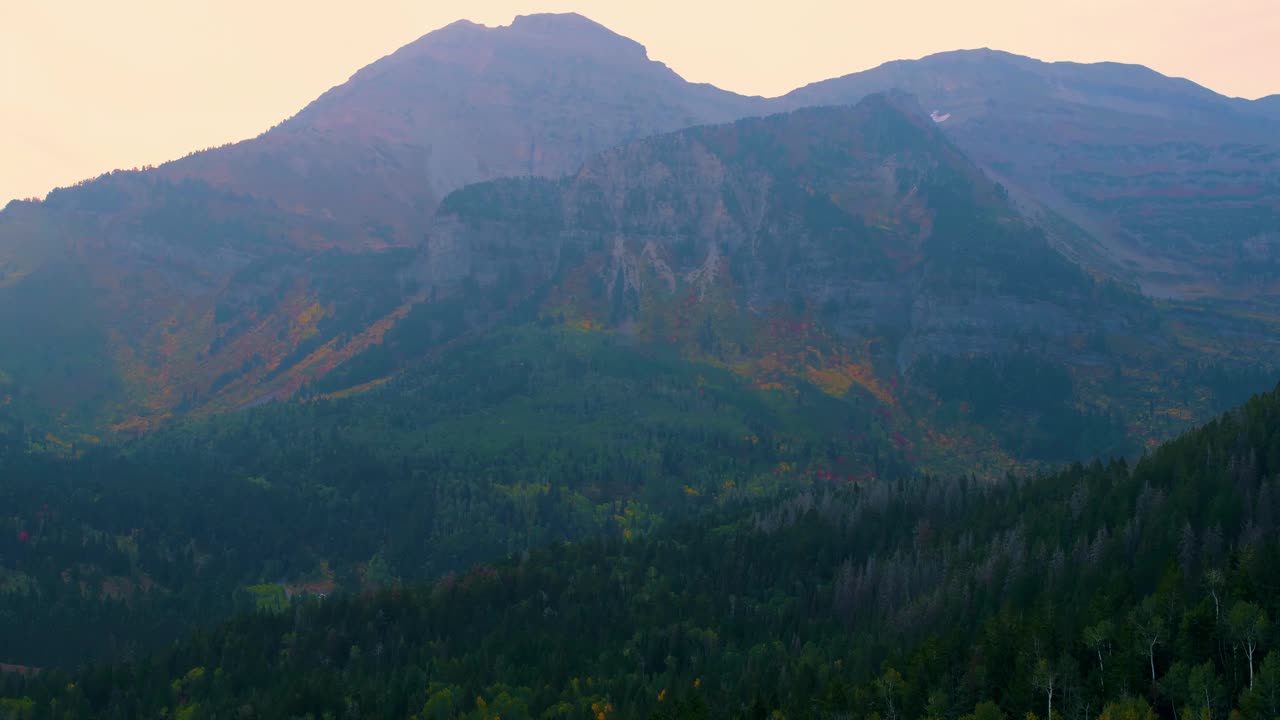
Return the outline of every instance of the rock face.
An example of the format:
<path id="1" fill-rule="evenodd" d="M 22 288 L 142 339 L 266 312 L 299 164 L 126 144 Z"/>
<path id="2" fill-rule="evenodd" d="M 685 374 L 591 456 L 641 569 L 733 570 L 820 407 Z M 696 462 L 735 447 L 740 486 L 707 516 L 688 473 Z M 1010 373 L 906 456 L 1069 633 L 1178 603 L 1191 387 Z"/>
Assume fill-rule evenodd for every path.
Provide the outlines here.
<path id="1" fill-rule="evenodd" d="M 566 269 L 565 257 L 581 258 L 602 285 L 613 318 L 595 318 L 616 325 L 643 313 L 632 298 L 693 292 L 701 298 L 726 292 L 740 309 L 825 308 L 833 328 L 850 337 L 892 327 L 907 331 L 985 326 L 998 336 L 1034 330 L 1066 334 L 1079 331 L 1094 281 L 1050 247 L 1042 233 L 1019 217 L 1002 192 L 959 152 L 909 99 L 873 94 L 854 107 L 817 108 L 664 135 L 601 153 L 557 186 L 535 179 L 477 185 L 448 198 L 416 264 L 417 278 L 444 292 L 471 280 L 483 287 L 507 283 L 517 269 L 529 283 L 547 282 Z M 989 339 L 968 333 L 944 341 L 956 353 L 981 351 Z M 582 309 L 598 316 L 600 308 L 587 302 Z"/>
<path id="2" fill-rule="evenodd" d="M 564 181 L 508 180 L 472 185 L 447 197 L 420 253 L 402 274 L 402 282 L 491 318 L 530 302 L 542 318 L 623 332 L 644 343 L 673 347 L 704 361 L 727 364 L 769 390 L 806 382 L 844 398 L 861 398 L 883 410 L 887 432 L 910 442 L 938 432 L 985 434 L 1022 459 L 1060 460 L 1062 443 L 1083 450 L 1120 451 L 1143 438 L 1124 429 L 1139 418 L 1130 413 L 1151 376 L 1125 378 L 1124 367 L 1139 364 L 1175 397 L 1201 381 L 1179 366 L 1204 356 L 1180 346 L 1153 305 L 1133 290 L 1094 277 L 1059 253 L 1042 230 L 1022 217 L 1003 187 L 989 180 L 909 97 L 872 94 L 856 106 L 818 108 L 661 135 L 601 153 Z M 979 404 L 1003 387 L 1022 395 L 983 416 L 940 415 L 935 408 Z"/>
<path id="3" fill-rule="evenodd" d="M 1026 211 L 1054 227 L 1062 250 L 1092 268 L 1118 278 L 1135 280 L 1147 294 L 1177 298 L 1224 297 L 1255 300 L 1262 294 L 1276 301 L 1280 264 L 1280 115 L 1266 112 L 1269 101 L 1231 100 L 1188 81 L 1165 77 L 1144 67 L 1115 64 L 1047 63 L 994 50 L 948 52 L 919 60 L 888 63 L 876 69 L 810 85 L 779 99 L 787 107 L 854 102 L 868 93 L 896 88 L 915 94 L 927 109 L 950 116 L 940 125 L 962 150 L 1008 187 Z"/>

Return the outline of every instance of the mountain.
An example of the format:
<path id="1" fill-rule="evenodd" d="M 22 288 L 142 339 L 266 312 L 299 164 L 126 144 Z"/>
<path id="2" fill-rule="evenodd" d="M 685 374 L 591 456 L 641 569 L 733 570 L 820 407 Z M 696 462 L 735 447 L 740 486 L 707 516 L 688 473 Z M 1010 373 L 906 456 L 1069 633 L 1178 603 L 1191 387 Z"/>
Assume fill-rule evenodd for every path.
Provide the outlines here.
<path id="1" fill-rule="evenodd" d="M 402 272 L 401 282 L 437 299 L 465 297 L 469 312 L 492 319 L 521 304 L 535 303 L 541 316 L 630 335 L 651 344 L 681 348 L 687 357 L 727 365 L 766 390 L 784 389 L 797 379 L 817 384 L 839 398 L 861 398 L 878 406 L 901 443 L 937 457 L 916 456 L 926 467 L 962 456 L 970 470 L 1019 460 L 1055 462 L 1096 453 L 1125 453 L 1171 429 L 1172 415 L 1151 405 L 1217 396 L 1234 381 L 1210 389 L 1202 383 L 1218 371 L 1240 372 L 1255 363 L 1248 353 L 1211 359 L 1182 335 L 1187 326 L 1131 290 L 1091 276 L 1057 252 L 1044 232 L 1022 218 L 1003 187 L 987 179 L 908 98 L 874 94 L 853 107 L 817 108 L 663 135 L 604 152 L 562 181 L 506 180 L 470 186 L 447 197 L 420 253 Z M 385 362 L 348 364 L 347 384 L 366 382 L 395 370 Z M 941 441 L 947 437 L 985 438 L 974 444 Z"/>
<path id="2" fill-rule="evenodd" d="M 0 688 L 0 711 L 11 717 L 321 717 L 508 718 L 913 717 L 997 720 L 1014 717 L 1134 718 L 1213 717 L 1266 720 L 1280 710 L 1280 637 L 1271 621 L 1280 611 L 1277 524 L 1280 520 L 1280 390 L 1255 399 L 1129 466 L 1122 461 L 1073 466 L 1059 473 L 984 485 L 949 479 L 916 478 L 855 488 L 818 487 L 758 506 L 729 507 L 715 517 L 633 538 L 554 546 L 443 578 L 429 585 L 273 606 L 199 634 L 151 656 L 72 672 L 47 669 L 35 675 L 13 674 Z"/>
<path id="3" fill-rule="evenodd" d="M 641 137 L 698 124 L 722 122 L 756 112 L 763 101 L 684 81 L 667 67 L 648 58 L 644 47 L 576 14 L 518 16 L 510 26 L 490 28 L 463 20 L 431 33 L 359 71 L 346 83 L 329 91 L 293 117 L 258 138 L 174 162 L 158 171 L 163 178 L 193 178 L 271 200 L 286 209 L 340 221 L 349 234 L 337 242 L 413 245 L 441 197 L 470 183 L 506 176 L 557 176 L 570 172 L 595 152 Z"/>
<path id="4" fill-rule="evenodd" d="M 0 404 L 53 434 L 43 445 L 68 449 L 150 430 L 170 422 L 292 398 L 315 387 L 326 393 L 367 389 L 450 343 L 484 333 L 520 306 L 543 316 L 582 318 L 739 367 L 767 387 L 818 377 L 837 393 L 859 388 L 901 409 L 895 381 L 924 394 L 892 422 L 910 444 L 946 426 L 991 468 L 1104 451 L 1131 452 L 1258 388 L 1273 355 L 1277 313 L 1272 305 L 1274 156 L 1270 121 L 1204 89 L 1132 66 L 1049 64 L 988 51 L 943 54 L 809 86 L 781 99 L 746 98 L 687 82 L 646 56 L 643 47 L 579 16 L 524 16 L 502 29 L 457 22 L 375 63 L 263 136 L 141 172 L 117 172 L 0 212 Z M 841 116 L 816 114 L 778 132 L 814 135 L 794 162 L 736 168 L 724 157 L 756 157 L 714 144 L 722 128 L 646 144 L 655 134 L 817 103 L 853 104 L 875 89 L 913 93 L 931 113 L 954 146 L 924 134 L 902 159 L 825 126 Z M 471 204 L 505 202 L 528 226 L 506 226 L 518 248 L 540 233 L 588 232 L 619 254 L 590 249 L 587 267 L 558 252 L 583 246 L 556 240 L 544 255 L 479 269 L 489 297 L 461 297 L 452 286 L 476 236 L 486 243 Z M 740 212 L 777 187 L 794 194 L 776 197 L 811 236 L 793 245 L 784 224 L 763 228 Z M 610 174 L 664 172 L 670 161 L 644 149 L 699 147 L 705 135 L 710 163 L 630 186 Z M 639 282 L 663 269 L 636 246 L 649 245 L 671 272 L 667 291 L 641 294 Z M 1049 409 L 1031 404 L 1032 393 L 998 389 L 1013 377 L 1055 392 Z M 686 291 L 697 289 L 696 311 L 637 305 Z M 935 166 L 953 177 L 918 197 L 911 178 Z M 800 207 L 810 174 L 840 198 Z M 824 158 L 822 142 L 852 144 L 859 154 Z M 636 192 L 649 207 L 584 192 Z M 927 243 L 937 217 L 953 243 Z M 1160 302 L 1114 293 L 1115 285 L 1134 286 Z M 1045 250 L 1046 245 L 1100 280 L 1095 283 Z M 726 197 L 724 212 L 699 206 L 718 192 Z M 983 397 L 956 397 L 966 385 L 987 387 Z M 966 281 L 975 289 L 964 305 L 953 301 Z M 810 361 L 794 351 L 810 345 L 824 357 Z M 504 176 L 551 178 L 484 185 Z M 992 244 L 972 245 L 973 233 L 991 234 Z M 579 195 L 562 198 L 565 174 Z M 672 224 L 697 220 L 707 232 Z M 965 230 L 969 210 L 983 217 Z M 671 333 L 670 321 L 694 324 Z"/>
<path id="5" fill-rule="evenodd" d="M 384 282 L 402 258 L 396 250 L 415 247 L 441 196 L 467 183 L 509 175 L 560 174 L 574 170 L 588 155 L 619 143 L 666 130 L 740 117 L 759 101 L 684 81 L 665 66 L 648 60 L 643 47 L 577 15 L 521 16 L 510 27 L 488 28 L 463 21 L 432 33 L 361 71 L 286 122 L 255 139 L 191 156 L 153 170 L 115 173 L 50 194 L 44 203 L 12 202 L 0 218 L 0 398 L 66 436 L 140 430 L 195 408 L 225 409 L 294 393 L 304 373 L 321 374 L 372 343 L 403 314 L 408 297 Z"/>
<path id="6" fill-rule="evenodd" d="M 787 94 L 780 102 L 789 107 L 854 102 L 869 93 L 898 88 L 916 95 L 958 146 L 1005 186 L 1030 214 L 1043 216 L 1047 227 L 1056 227 L 1057 242 L 1068 255 L 1109 276 L 1137 283 L 1149 295 L 1173 298 L 1224 298 L 1274 304 L 1280 256 L 1280 119 L 1260 117 L 1246 106 L 1185 80 L 1165 77 L 1139 65 L 1048 63 L 995 50 L 945 52 L 915 61 L 895 61 L 868 71 L 813 84 Z"/>

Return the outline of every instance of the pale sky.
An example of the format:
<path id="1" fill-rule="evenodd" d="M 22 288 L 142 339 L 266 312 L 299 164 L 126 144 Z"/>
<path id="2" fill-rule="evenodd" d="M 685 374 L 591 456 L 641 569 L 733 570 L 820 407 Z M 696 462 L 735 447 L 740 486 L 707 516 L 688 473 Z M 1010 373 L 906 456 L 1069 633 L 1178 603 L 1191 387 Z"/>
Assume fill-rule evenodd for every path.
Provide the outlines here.
<path id="1" fill-rule="evenodd" d="M 806 83 L 866 69 L 887 61 L 961 48 L 990 47 L 1049 60 L 1140 62 L 1168 75 L 1187 77 L 1224 94 L 1252 98 L 1280 91 L 1280 0 L 673 0 L 0 0 L 0 207 L 12 197 L 41 196 L 49 190 L 115 168 L 161 163 L 196 149 L 250 137 L 289 116 L 363 66 L 430 31 L 462 17 L 491 26 L 508 24 L 516 14 L 577 11 L 647 46 L 651 58 L 664 62 L 684 77 L 746 94 L 777 95 Z"/>

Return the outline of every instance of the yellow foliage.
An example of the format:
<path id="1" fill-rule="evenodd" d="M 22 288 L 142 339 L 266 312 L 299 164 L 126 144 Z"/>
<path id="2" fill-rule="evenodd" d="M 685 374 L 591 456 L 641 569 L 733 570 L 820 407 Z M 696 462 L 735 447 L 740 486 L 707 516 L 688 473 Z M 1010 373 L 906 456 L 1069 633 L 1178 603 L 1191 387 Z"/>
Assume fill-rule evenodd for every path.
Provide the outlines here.
<path id="1" fill-rule="evenodd" d="M 811 366 L 806 367 L 805 374 L 807 379 L 826 393 L 840 398 L 855 384 L 864 388 L 885 405 L 896 406 L 896 400 L 875 376 L 869 362 L 855 363 L 844 360 L 830 366 L 819 368 Z"/>
<path id="2" fill-rule="evenodd" d="M 810 366 L 806 368 L 806 378 L 825 393 L 838 397 L 843 396 L 853 384 L 852 379 L 838 369 L 817 368 Z"/>
<path id="3" fill-rule="evenodd" d="M 158 419 L 154 419 L 141 417 L 131 417 L 111 426 L 112 433 L 122 434 L 140 434 L 148 431 Z"/>
<path id="4" fill-rule="evenodd" d="M 683 491 L 686 495 L 691 496 L 697 496 L 701 493 L 696 489 L 688 485 L 683 485 Z"/>
<path id="5" fill-rule="evenodd" d="M 50 433 L 45 433 L 44 440 L 49 443 L 68 450 L 71 446 L 71 443 L 64 441 Z"/>
<path id="6" fill-rule="evenodd" d="M 316 333 L 319 321 L 325 316 L 326 312 L 323 306 L 318 302 L 313 302 L 312 304 L 303 309 L 296 318 L 296 325 L 303 339 L 309 338 Z"/>

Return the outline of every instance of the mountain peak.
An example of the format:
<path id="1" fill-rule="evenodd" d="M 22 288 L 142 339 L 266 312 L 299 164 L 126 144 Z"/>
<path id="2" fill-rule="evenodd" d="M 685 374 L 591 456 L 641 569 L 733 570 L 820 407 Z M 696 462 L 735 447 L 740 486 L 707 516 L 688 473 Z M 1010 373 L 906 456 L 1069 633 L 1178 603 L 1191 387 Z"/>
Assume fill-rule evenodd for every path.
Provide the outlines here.
<path id="1" fill-rule="evenodd" d="M 1041 62 L 1033 58 L 990 47 L 979 47 L 981 48 L 960 49 L 938 52 L 922 57 L 921 60 L 990 60 L 1012 62 L 1029 62 L 1033 63 Z"/>
<path id="2" fill-rule="evenodd" d="M 489 26 L 462 19 L 428 33 L 357 72 L 351 79 L 368 78 L 404 64 L 429 59 L 451 63 L 484 65 L 495 49 L 533 50 L 551 56 L 585 55 L 609 64 L 644 62 L 648 60 L 646 48 L 637 42 L 613 32 L 604 26 L 577 13 L 543 13 L 516 16 L 508 26 Z"/>
<path id="3" fill-rule="evenodd" d="M 508 27 L 498 29 L 507 32 L 524 42 L 544 48 L 551 47 L 566 53 L 583 53 L 613 58 L 639 59 L 647 60 L 647 50 L 642 44 L 618 34 L 604 26 L 578 13 L 541 13 L 517 16 Z"/>
<path id="4" fill-rule="evenodd" d="M 603 25 L 575 12 L 566 13 L 536 13 L 516 16 L 508 27 L 533 32 L 555 33 L 568 32 L 589 32 L 605 34 L 611 36 L 618 35 Z"/>

